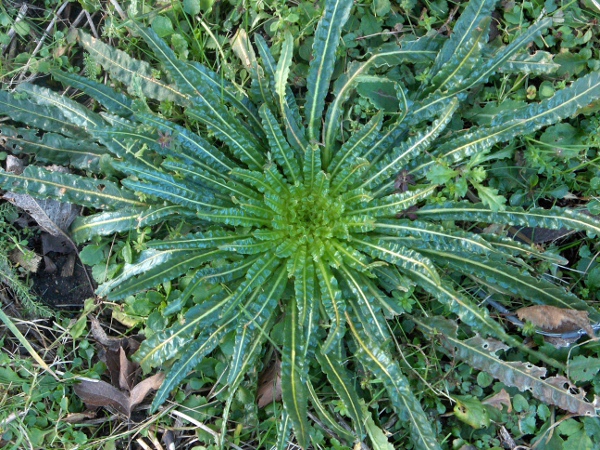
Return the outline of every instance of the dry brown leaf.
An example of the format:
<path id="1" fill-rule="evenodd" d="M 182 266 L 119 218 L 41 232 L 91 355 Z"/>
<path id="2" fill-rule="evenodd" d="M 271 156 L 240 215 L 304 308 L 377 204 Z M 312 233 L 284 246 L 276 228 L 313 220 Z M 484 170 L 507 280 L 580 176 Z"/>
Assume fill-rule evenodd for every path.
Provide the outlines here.
<path id="1" fill-rule="evenodd" d="M 280 401 L 282 396 L 281 383 L 281 360 L 276 360 L 273 364 L 261 373 L 258 380 L 257 401 L 258 407 L 262 408 L 275 401 Z"/>
<path id="2" fill-rule="evenodd" d="M 132 411 L 137 405 L 141 403 L 151 390 L 158 390 L 162 384 L 165 378 L 165 373 L 160 372 L 150 377 L 145 379 L 132 388 L 130 395 L 130 407 Z"/>
<path id="3" fill-rule="evenodd" d="M 68 423 L 75 424 L 80 423 L 87 419 L 92 419 L 96 418 L 96 413 L 97 412 L 88 410 L 80 413 L 70 413 L 61 421 Z"/>
<path id="4" fill-rule="evenodd" d="M 129 395 L 123 392 L 106 382 L 101 380 L 95 381 L 86 379 L 74 387 L 74 391 L 83 401 L 87 407 L 108 407 L 129 418 L 131 412 L 129 408 Z"/>
<path id="5" fill-rule="evenodd" d="M 482 401 L 482 404 L 492 406 L 502 411 L 504 404 L 507 408 L 508 413 L 512 412 L 512 408 L 510 396 L 505 389 L 500 389 L 502 390 L 493 396 L 486 399 Z"/>
<path id="6" fill-rule="evenodd" d="M 130 391 L 133 389 L 135 377 L 135 373 L 139 366 L 138 364 L 128 360 L 124 349 L 120 346 L 119 353 L 119 369 L 118 384 L 120 389 Z"/>
<path id="7" fill-rule="evenodd" d="M 582 311 L 557 307 L 546 305 L 538 305 L 522 308 L 516 311 L 517 317 L 523 321 L 528 321 L 545 331 L 550 332 L 562 333 L 575 331 L 579 329 L 584 329 L 591 339 L 596 339 L 594 331 L 591 326 L 587 311 Z"/>
<path id="8" fill-rule="evenodd" d="M 151 390 L 158 390 L 164 380 L 164 373 L 157 373 L 134 386 L 130 393 L 123 392 L 110 384 L 106 382 L 86 379 L 82 381 L 74 387 L 74 391 L 83 401 L 87 407 L 107 407 L 129 418 L 137 405 L 141 403 Z"/>

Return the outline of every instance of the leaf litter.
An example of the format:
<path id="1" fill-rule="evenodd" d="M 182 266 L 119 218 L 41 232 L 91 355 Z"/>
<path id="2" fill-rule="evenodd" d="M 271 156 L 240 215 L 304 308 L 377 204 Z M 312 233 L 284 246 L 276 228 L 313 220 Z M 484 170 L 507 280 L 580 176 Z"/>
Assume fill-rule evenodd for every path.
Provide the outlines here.
<path id="1" fill-rule="evenodd" d="M 75 393 L 81 398 L 88 408 L 105 407 L 129 418 L 137 406 L 142 403 L 151 391 L 158 390 L 164 381 L 165 375 L 161 372 L 144 379 L 136 383 L 141 373 L 139 365 L 129 359 L 129 355 L 135 352 L 139 346 L 139 342 L 132 338 L 115 338 L 107 336 L 96 318 L 90 317 L 92 335 L 103 348 L 100 357 L 106 363 L 111 379 L 111 383 L 100 380 L 82 379 L 80 383 L 74 387 Z"/>

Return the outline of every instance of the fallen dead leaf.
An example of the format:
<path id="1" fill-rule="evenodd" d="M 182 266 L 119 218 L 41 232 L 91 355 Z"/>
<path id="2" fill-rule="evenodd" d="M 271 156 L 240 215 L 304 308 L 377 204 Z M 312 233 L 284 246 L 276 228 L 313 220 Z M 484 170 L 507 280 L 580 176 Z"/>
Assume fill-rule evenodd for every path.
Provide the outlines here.
<path id="1" fill-rule="evenodd" d="M 276 360 L 272 365 L 264 370 L 259 377 L 257 393 L 257 403 L 259 408 L 262 408 L 275 401 L 280 401 L 282 396 L 281 381 L 281 360 Z"/>
<path id="2" fill-rule="evenodd" d="M 508 413 L 512 412 L 512 408 L 510 396 L 505 389 L 500 389 L 502 390 L 493 396 L 486 399 L 482 401 L 482 404 L 491 406 L 501 410 L 503 409 L 503 405 L 507 407 L 507 411 Z"/>
<path id="3" fill-rule="evenodd" d="M 125 392 L 104 381 L 85 379 L 78 384 L 74 388 L 75 393 L 81 398 L 88 408 L 92 407 L 106 407 L 115 411 L 129 418 L 135 407 L 141 403 L 151 390 L 158 390 L 163 382 L 165 377 L 163 373 L 157 373 L 134 386 L 131 392 Z"/>
<path id="4" fill-rule="evenodd" d="M 588 316 L 588 312 L 545 305 L 537 305 L 523 308 L 516 311 L 517 317 L 523 321 L 528 321 L 545 331 L 549 332 L 562 333 L 575 331 L 582 328 L 592 339 L 597 340 Z"/>

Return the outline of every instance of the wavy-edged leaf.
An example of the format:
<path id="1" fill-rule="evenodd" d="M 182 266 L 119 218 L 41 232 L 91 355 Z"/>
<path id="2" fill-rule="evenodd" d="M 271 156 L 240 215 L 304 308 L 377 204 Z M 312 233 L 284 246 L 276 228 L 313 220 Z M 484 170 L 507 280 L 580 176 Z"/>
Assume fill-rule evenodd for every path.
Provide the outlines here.
<path id="1" fill-rule="evenodd" d="M 277 441 L 274 447 L 271 448 L 274 450 L 287 450 L 290 438 L 290 434 L 292 430 L 292 423 L 290 417 L 285 410 L 282 410 L 280 419 L 278 420 L 277 431 Z"/>
<path id="2" fill-rule="evenodd" d="M 243 234 L 221 229 L 209 229 L 208 231 L 192 233 L 186 235 L 174 238 L 161 240 L 159 241 L 155 240 L 147 243 L 148 248 L 155 248 L 160 250 L 167 249 L 198 249 L 215 248 L 238 240 L 247 236 Z"/>
<path id="3" fill-rule="evenodd" d="M 113 283 L 114 287 L 108 293 L 108 298 L 112 300 L 119 300 L 143 290 L 152 288 L 164 282 L 172 280 L 185 273 L 190 269 L 196 268 L 205 263 L 217 259 L 227 253 L 220 250 L 210 249 L 205 251 L 173 250 L 165 251 L 172 254 L 172 256 L 154 265 L 140 276 L 133 278 L 131 276 L 132 271 L 122 272 L 127 275 L 127 279 Z"/>
<path id="4" fill-rule="evenodd" d="M 255 257 L 248 257 L 242 260 L 216 267 L 209 266 L 198 270 L 191 278 L 184 290 L 177 299 L 177 302 L 182 305 L 200 289 L 204 289 L 208 285 L 220 283 L 227 283 L 231 286 L 233 281 L 237 281 L 243 279 L 247 273 L 253 266 L 260 256 Z"/>
<path id="5" fill-rule="evenodd" d="M 189 309 L 184 316 L 184 321 L 176 323 L 165 330 L 157 332 L 142 342 L 139 349 L 135 354 L 134 358 L 146 373 L 152 368 L 159 366 L 165 362 L 180 355 L 182 351 L 198 332 L 214 328 L 221 309 L 228 301 L 228 297 L 220 295 L 220 297 L 204 302 Z"/>
<path id="6" fill-rule="evenodd" d="M 547 74 L 555 72 L 561 66 L 553 62 L 553 55 L 548 52 L 539 50 L 531 54 L 528 53 L 520 54 L 506 61 L 500 69 L 503 72 L 509 72 L 531 74 L 537 75 L 542 74 Z"/>
<path id="7" fill-rule="evenodd" d="M 480 203 L 475 204 L 465 201 L 463 202 L 450 202 L 439 205 L 428 205 L 414 212 L 416 216 L 426 219 L 439 220 L 467 220 L 473 222 L 479 222 L 531 227 L 557 230 L 563 228 L 580 231 L 586 231 L 592 236 L 600 236 L 600 220 L 586 214 L 569 209 L 556 207 L 548 209 L 532 208 L 528 210 L 518 207 L 508 207 L 503 211 L 494 211 Z"/>
<path id="8" fill-rule="evenodd" d="M 2 90 L 0 93 L 0 114 L 8 116 L 14 121 L 23 123 L 32 127 L 41 129 L 47 131 L 85 139 L 89 137 L 86 132 L 70 122 L 60 108 L 54 106 L 40 105 L 35 103 L 30 100 L 17 98 L 11 93 Z"/>
<path id="9" fill-rule="evenodd" d="M 304 185 L 311 189 L 315 184 L 317 175 L 321 170 L 321 152 L 319 147 L 315 145 L 311 145 L 310 147 L 306 149 L 304 153 L 303 172 Z"/>
<path id="10" fill-rule="evenodd" d="M 453 27 L 452 33 L 439 52 L 430 73 L 436 74 L 450 64 L 455 62 L 456 53 L 469 46 L 473 36 L 479 33 L 478 28 L 482 19 L 490 16 L 498 0 L 470 0 Z"/>
<path id="11" fill-rule="evenodd" d="M 28 166 L 22 174 L 18 175 L 0 170 L 0 186 L 5 190 L 18 193 L 34 193 L 39 198 L 52 198 L 63 202 L 76 204 L 98 209 L 115 209 L 147 206 L 144 202 L 139 201 L 132 193 L 107 180 L 97 180 L 81 176 L 56 172 L 52 172 L 36 166 Z"/>
<path id="12" fill-rule="evenodd" d="M 471 155 L 488 151 L 491 146 L 499 142 L 506 141 L 517 135 L 528 133 L 572 115 L 579 109 L 587 105 L 594 100 L 600 98 L 600 72 L 592 72 L 576 81 L 570 86 L 558 92 L 550 99 L 530 105 L 520 110 L 498 114 L 492 122 L 492 126 L 479 128 L 475 131 L 450 140 L 440 145 L 436 151 L 435 156 L 451 162 L 458 162 Z M 422 172 L 429 166 L 433 164 L 433 159 L 419 165 L 411 171 L 418 173 Z"/>
<path id="13" fill-rule="evenodd" d="M 431 71 L 434 75 L 430 82 L 431 86 L 428 90 L 432 91 L 437 90 L 443 92 L 453 92 L 464 83 L 464 79 L 469 77 L 475 67 L 481 64 L 481 53 L 488 40 L 490 24 L 492 19 L 489 17 L 480 17 L 473 19 L 478 22 L 469 23 L 469 32 L 462 35 L 453 32 L 447 43 L 449 43 L 456 37 L 462 40 L 454 50 L 451 58 L 438 67 L 434 67 Z M 469 2 L 466 11 L 470 8 L 472 4 L 485 3 L 495 3 L 495 0 L 483 2 L 473 1 Z M 465 12 L 460 17 L 455 28 L 460 24 L 461 20 L 465 17 Z M 444 45 L 439 55 L 446 54 Z"/>
<path id="14" fill-rule="evenodd" d="M 217 177 L 192 164 L 181 163 L 177 162 L 166 161 L 162 163 L 162 168 L 171 171 L 177 176 L 188 179 L 204 189 L 214 192 L 216 197 L 222 200 L 228 199 L 223 204 L 223 206 L 233 206 L 237 199 L 248 199 L 257 200 L 261 197 L 259 193 L 252 189 L 240 183 L 234 181 L 230 178 Z"/>
<path id="15" fill-rule="evenodd" d="M 180 143 L 180 148 L 173 148 L 170 142 L 158 151 L 159 153 L 175 157 L 184 157 L 201 168 L 217 175 L 222 176 L 226 174 L 236 166 L 230 159 L 199 135 L 194 133 L 183 127 L 175 124 L 167 120 L 151 114 L 136 114 L 137 119 L 146 125 L 152 126 L 165 133 L 171 141 Z"/>
<path id="16" fill-rule="evenodd" d="M 418 249 L 424 248 L 443 249 L 454 251 L 465 251 L 483 254 L 488 254 L 494 252 L 494 248 L 484 239 L 477 235 L 459 230 L 448 231 L 443 227 L 425 222 L 419 221 L 384 219 L 379 219 L 374 225 L 376 230 L 390 236 L 382 239 L 396 241 L 395 237 L 401 238 L 398 242 L 404 242 L 404 245 Z"/>
<path id="17" fill-rule="evenodd" d="M 372 218 L 390 216 L 394 216 L 414 205 L 421 200 L 428 197 L 434 193 L 438 186 L 433 185 L 428 187 L 405 192 L 388 195 L 384 197 L 370 201 L 365 205 L 359 205 L 358 209 L 353 209 L 348 212 L 349 215 L 368 215 Z"/>
<path id="18" fill-rule="evenodd" d="M 395 410 L 403 421 L 408 421 L 411 432 L 411 439 L 416 449 L 425 450 L 440 449 L 428 418 L 425 414 L 419 402 L 414 395 L 408 381 L 396 363 L 389 354 L 380 348 L 377 341 L 366 333 L 360 322 L 353 312 L 347 311 L 346 319 L 357 347 L 356 355 L 361 363 L 365 365 L 377 378 L 381 380 L 387 391 L 391 402 Z"/>
<path id="19" fill-rule="evenodd" d="M 195 106 L 186 109 L 186 115 L 204 124 L 222 141 L 226 144 L 234 155 L 245 163 L 252 169 L 258 169 L 262 167 L 264 163 L 264 159 L 261 146 L 253 136 L 245 132 L 243 127 L 233 127 L 230 122 L 235 122 L 230 114 L 220 118 L 223 120 L 216 120 L 211 111 L 205 103 L 195 102 Z"/>
<path id="20" fill-rule="evenodd" d="M 286 411 L 291 419 L 298 444 L 303 448 L 308 448 L 309 434 L 307 418 L 308 406 L 308 394 L 306 385 L 309 362 L 305 359 L 305 351 L 304 347 L 307 343 L 303 340 L 304 334 L 300 326 L 298 318 L 298 311 L 294 297 L 289 302 L 286 311 L 284 330 L 284 343 L 282 349 L 281 378 L 282 398 Z"/>
<path id="21" fill-rule="evenodd" d="M 317 260 L 315 264 L 316 273 L 319 285 L 320 296 L 321 302 L 331 322 L 328 336 L 322 348 L 325 353 L 335 346 L 341 340 L 345 332 L 345 322 L 344 313 L 346 308 L 346 304 L 342 299 L 342 295 L 338 285 L 338 281 L 331 271 L 328 265 L 325 265 L 322 260 Z"/>
<path id="22" fill-rule="evenodd" d="M 156 411 L 158 407 L 164 403 L 171 391 L 177 387 L 180 383 L 197 365 L 203 358 L 207 354 L 215 348 L 221 340 L 234 326 L 234 320 L 230 320 L 221 325 L 210 333 L 204 333 L 191 343 L 186 346 L 184 352 L 179 357 L 177 361 L 167 373 L 164 381 L 161 387 L 156 394 L 152 404 L 152 412 Z"/>
<path id="23" fill-rule="evenodd" d="M 343 106 L 357 85 L 361 77 L 368 74 L 371 67 L 394 66 L 407 61 L 412 62 L 425 62 L 433 60 L 437 54 L 435 40 L 428 36 L 412 41 L 403 43 L 401 47 L 394 43 L 388 43 L 378 48 L 371 50 L 371 57 L 366 62 L 352 62 L 345 73 L 337 79 L 334 85 L 334 91 L 335 99 L 328 108 L 325 122 L 324 135 L 325 147 L 331 149 L 335 148 L 335 141 L 339 132 L 340 122 L 340 117 L 343 112 Z"/>
<path id="24" fill-rule="evenodd" d="M 595 311 L 587 303 L 564 289 L 545 280 L 536 278 L 511 266 L 504 264 L 500 265 L 495 259 L 482 259 L 471 253 L 448 252 L 428 250 L 421 251 L 443 266 L 449 266 L 465 275 L 477 277 L 484 280 L 491 286 L 502 291 L 506 291 L 540 304 L 545 304 L 563 308 L 581 309 Z M 600 318 L 597 312 L 595 317 Z"/>
<path id="25" fill-rule="evenodd" d="M 366 124 L 362 126 L 359 130 L 352 134 L 349 140 L 337 151 L 326 170 L 334 177 L 343 168 L 354 164 L 356 160 L 362 156 L 370 147 L 373 142 L 376 138 L 381 128 L 383 117 L 383 113 L 380 111 Z"/>
<path id="26" fill-rule="evenodd" d="M 357 392 L 355 390 L 351 375 L 344 367 L 339 348 L 338 350 L 326 353 L 319 350 L 315 351 L 315 356 L 327 378 L 342 402 L 354 424 L 354 430 L 360 441 L 365 437 L 364 421 L 364 417 Z"/>
<path id="27" fill-rule="evenodd" d="M 56 79 L 66 85 L 80 90 L 96 100 L 109 112 L 124 117 L 129 118 L 133 113 L 133 101 L 122 93 L 116 91 L 106 84 L 99 83 L 89 78 L 55 69 L 50 71 L 51 75 Z"/>
<path id="28" fill-rule="evenodd" d="M 197 214 L 199 218 L 223 224 L 256 227 L 268 226 L 273 221 L 265 216 L 270 216 L 271 214 L 269 210 L 261 208 L 262 214 L 260 210 L 256 210 L 254 215 L 250 216 L 247 212 L 252 205 L 247 203 L 248 208 L 243 209 L 238 207 L 221 209 L 212 211 L 198 211 Z M 249 203 L 250 199 L 247 200 Z"/>
<path id="29" fill-rule="evenodd" d="M 431 336 L 438 336 L 439 330 L 444 333 L 439 337 L 443 348 L 447 354 L 462 361 L 468 361 L 470 366 L 488 373 L 509 387 L 516 387 L 522 391 L 529 391 L 532 395 L 546 404 L 555 405 L 574 414 L 588 416 L 596 416 L 595 405 L 585 400 L 585 391 L 575 387 L 566 377 L 556 376 L 545 378 L 547 369 L 524 362 L 516 361 L 505 361 L 495 354 L 501 350 L 508 350 L 508 346 L 494 339 L 484 339 L 477 334 L 471 338 L 463 340 L 457 338 L 457 324 L 441 317 L 429 317 L 426 324 L 418 321 L 419 326 Z"/>
<path id="30" fill-rule="evenodd" d="M 273 315 L 287 283 L 287 270 L 283 265 L 273 275 L 271 279 L 259 289 L 255 289 L 243 306 L 239 315 L 233 352 L 231 359 L 228 377 L 228 383 L 233 386 L 239 377 L 243 375 L 243 368 L 247 366 L 249 359 L 254 360 L 258 355 L 248 355 L 249 351 L 257 352 L 256 340 L 259 334 L 265 335 L 259 339 L 264 341 L 269 333 L 264 327 Z"/>
<path id="31" fill-rule="evenodd" d="M 181 92 L 190 98 L 195 106 L 196 113 L 188 112 L 194 118 L 208 125 L 213 125 L 215 130 L 220 133 L 221 139 L 228 139 L 232 135 L 234 141 L 244 141 L 255 147 L 259 144 L 240 120 L 228 111 L 223 104 L 222 94 L 225 90 L 225 86 L 214 86 L 214 78 L 212 83 L 207 83 L 205 73 L 199 70 L 197 64 L 195 67 L 178 59 L 173 51 L 167 45 L 152 29 L 139 26 L 135 26 L 136 30 L 144 39 L 164 65 Z M 196 114 L 200 110 L 203 114 Z"/>
<path id="32" fill-rule="evenodd" d="M 558 254 L 538 248 L 537 246 L 533 245 L 524 244 L 511 238 L 493 234 L 482 234 L 486 240 L 496 249 L 505 254 L 507 253 L 513 255 L 523 255 L 527 257 L 533 257 L 550 262 L 550 263 L 564 266 L 568 265 L 568 260 Z"/>
<path id="33" fill-rule="evenodd" d="M 436 283 L 422 273 L 409 269 L 408 276 L 412 278 L 415 282 L 432 295 L 441 303 L 445 305 L 454 313 L 466 324 L 477 329 L 482 330 L 508 342 L 509 338 L 504 329 L 494 320 L 490 317 L 488 311 L 479 307 L 466 297 L 455 291 L 447 282 Z"/>
<path id="34" fill-rule="evenodd" d="M 458 106 L 458 101 L 454 99 L 447 104 L 437 120 L 429 127 L 408 140 L 400 146 L 394 149 L 373 167 L 365 177 L 366 179 L 360 187 L 374 187 L 388 180 L 389 177 L 395 175 L 407 166 L 409 162 L 424 152 L 445 128 L 451 119 Z"/>
<path id="35" fill-rule="evenodd" d="M 229 317 L 234 311 L 238 309 L 238 305 L 253 291 L 261 288 L 273 274 L 277 268 L 281 265 L 281 260 L 273 254 L 266 253 L 260 256 L 247 271 L 244 281 L 232 292 L 230 304 L 227 309 L 221 312 L 221 317 Z"/>
<path id="36" fill-rule="evenodd" d="M 53 91 L 39 86 L 27 83 L 22 83 L 17 86 L 16 90 L 19 92 L 24 92 L 28 94 L 31 100 L 37 104 L 46 106 L 55 107 L 60 110 L 63 116 L 73 124 L 87 131 L 104 125 L 105 121 L 100 115 L 92 111 L 84 106 L 65 96 L 60 95 Z"/>
<path id="37" fill-rule="evenodd" d="M 114 163 L 115 168 L 124 172 L 140 178 L 146 182 L 130 179 L 124 179 L 121 183 L 132 191 L 140 192 L 179 204 L 195 210 L 200 209 L 212 209 L 220 207 L 221 205 L 211 192 L 199 190 L 198 188 L 189 184 L 182 180 L 177 180 L 172 176 L 166 173 L 137 165 L 122 163 Z"/>
<path id="38" fill-rule="evenodd" d="M 283 41 L 277 66 L 274 77 L 275 83 L 275 91 L 279 97 L 281 107 L 285 106 L 285 100 L 288 84 L 287 84 L 291 66 L 294 46 L 294 39 L 288 29 L 284 33 L 284 41 Z"/>
<path id="39" fill-rule="evenodd" d="M 149 270 L 156 266 L 165 265 L 172 259 L 182 254 L 185 250 L 178 250 L 158 251 L 154 249 L 148 249 L 143 251 L 142 251 L 135 263 L 126 263 L 118 276 L 100 285 L 96 291 L 97 295 L 102 297 L 107 295 L 113 288 L 132 277 Z"/>
<path id="40" fill-rule="evenodd" d="M 4 146 L 16 155 L 24 153 L 34 154 L 37 161 L 73 167 L 94 172 L 98 172 L 100 156 L 107 153 L 107 149 L 100 146 L 91 140 L 70 138 L 54 133 L 45 133 L 40 138 L 36 129 L 16 128 L 6 125 L 0 125 L 0 139 L 6 139 Z"/>
<path id="41" fill-rule="evenodd" d="M 343 295 L 363 317 L 363 320 L 367 322 L 373 335 L 375 335 L 379 342 L 384 343 L 390 339 L 386 324 L 381 313 L 381 304 L 378 300 L 384 296 L 368 279 L 355 271 L 346 267 L 341 266 L 339 270 L 340 274 L 340 281 L 344 289 Z"/>
<path id="42" fill-rule="evenodd" d="M 441 283 L 440 276 L 431 261 L 417 252 L 404 247 L 399 244 L 386 241 L 382 238 L 370 237 L 365 237 L 364 240 L 353 237 L 352 241 L 358 249 L 372 256 L 373 258 L 382 260 L 398 266 L 398 267 L 418 273 L 429 280 L 436 285 Z"/>
<path id="43" fill-rule="evenodd" d="M 127 87 L 130 94 L 135 95 L 135 90 L 138 89 L 147 97 L 161 101 L 166 100 L 171 100 L 184 105 L 187 101 L 185 95 L 173 86 L 169 85 L 163 81 L 155 78 L 151 66 L 146 62 L 133 59 L 126 53 L 104 43 L 79 30 L 79 38 L 81 43 L 94 59 L 95 62 L 99 64 L 110 73 L 111 77 L 123 83 Z"/>
<path id="44" fill-rule="evenodd" d="M 326 408 L 324 404 L 319 399 L 312 384 L 309 379 L 307 383 L 308 390 L 311 402 L 315 412 L 323 424 L 324 424 L 338 436 L 342 439 L 346 441 L 347 445 L 349 445 L 356 440 L 356 437 L 349 431 L 345 428 L 341 426 L 338 422 Z"/>
<path id="45" fill-rule="evenodd" d="M 266 104 L 263 104 L 259 111 L 263 121 L 263 126 L 268 139 L 273 156 L 275 160 L 282 169 L 284 173 L 291 183 L 296 183 L 301 176 L 301 172 L 296 157 L 296 152 L 291 149 L 281 130 L 277 121 Z"/>
<path id="46" fill-rule="evenodd" d="M 335 53 L 340 40 L 342 28 L 348 19 L 353 4 L 353 0 L 326 0 L 324 13 L 317 26 L 314 37 L 312 53 L 312 59 L 309 69 L 307 80 L 307 98 L 305 108 L 305 115 L 308 132 L 308 137 L 311 143 L 319 141 L 322 117 L 325 101 L 334 67 Z M 324 160 L 327 166 L 330 157 L 324 155 Z"/>
<path id="47" fill-rule="evenodd" d="M 70 230 L 71 236 L 75 242 L 80 243 L 90 239 L 94 236 L 104 236 L 165 222 L 170 218 L 181 217 L 195 218 L 195 215 L 183 209 L 178 205 L 169 205 L 167 206 L 156 206 L 140 208 L 126 208 L 115 211 L 106 212 L 84 217 L 77 217 L 71 226 Z"/>
<path id="48" fill-rule="evenodd" d="M 292 147 L 296 150 L 297 154 L 301 155 L 310 146 L 306 140 L 306 131 L 301 122 L 300 110 L 297 105 L 296 100 L 290 86 L 288 84 L 285 89 L 285 95 L 283 103 L 280 102 L 281 114 L 287 138 Z M 265 74 L 269 81 L 269 85 L 272 85 L 274 92 L 275 76 L 277 68 L 275 61 L 265 40 L 259 33 L 255 33 L 254 39 L 262 59 Z M 269 100 L 264 102 L 269 104 Z"/>

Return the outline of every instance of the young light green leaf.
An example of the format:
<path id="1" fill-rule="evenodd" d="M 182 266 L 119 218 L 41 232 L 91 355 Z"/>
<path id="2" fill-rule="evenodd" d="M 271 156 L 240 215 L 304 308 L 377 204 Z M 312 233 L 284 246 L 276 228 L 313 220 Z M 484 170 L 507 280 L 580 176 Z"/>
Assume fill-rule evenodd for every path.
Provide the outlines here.
<path id="1" fill-rule="evenodd" d="M 294 46 L 294 39 L 290 32 L 287 29 L 284 34 L 284 40 L 282 44 L 280 55 L 275 74 L 275 92 L 278 94 L 282 111 L 285 104 L 285 99 L 287 92 L 287 83 L 291 66 Z"/>

